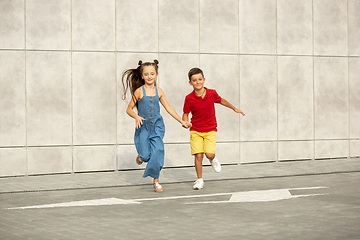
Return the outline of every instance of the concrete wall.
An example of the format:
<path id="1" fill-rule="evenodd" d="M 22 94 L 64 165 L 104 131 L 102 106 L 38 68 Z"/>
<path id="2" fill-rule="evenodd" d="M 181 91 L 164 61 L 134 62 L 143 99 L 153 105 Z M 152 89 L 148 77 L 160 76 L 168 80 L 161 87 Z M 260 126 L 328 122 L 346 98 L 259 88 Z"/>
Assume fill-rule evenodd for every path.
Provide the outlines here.
<path id="1" fill-rule="evenodd" d="M 217 155 L 222 163 L 247 163 L 288 160 L 315 159 L 360 156 L 360 0 L 130 0 L 0 0 L 0 176 L 10 176 L 139 168 L 135 163 L 136 152 L 133 144 L 134 122 L 125 112 L 127 101 L 121 100 L 122 88 L 119 78 L 125 69 L 136 67 L 138 60 L 151 61 L 155 58 L 160 62 L 158 85 L 162 87 L 170 103 L 181 116 L 184 96 L 193 90 L 188 83 L 187 72 L 191 67 L 201 67 L 205 73 L 207 87 L 216 89 L 220 95 L 247 113 L 245 118 L 226 108 L 217 105 L 218 133 Z M 193 166 L 189 145 L 189 133 L 162 109 L 162 113 L 166 124 L 166 166 Z"/>

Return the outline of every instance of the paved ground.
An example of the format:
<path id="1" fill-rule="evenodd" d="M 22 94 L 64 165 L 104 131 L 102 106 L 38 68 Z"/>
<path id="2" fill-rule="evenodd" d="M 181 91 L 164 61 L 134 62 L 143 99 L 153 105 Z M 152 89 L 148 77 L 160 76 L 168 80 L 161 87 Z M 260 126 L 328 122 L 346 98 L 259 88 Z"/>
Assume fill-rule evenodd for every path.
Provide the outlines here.
<path id="1" fill-rule="evenodd" d="M 210 167 L 204 167 L 205 188 L 197 192 L 191 189 L 195 174 L 194 168 L 175 168 L 163 170 L 160 177 L 165 193 L 155 193 L 152 188 L 150 179 L 141 179 L 142 171 L 125 171 L 101 173 L 68 174 L 21 177 L 0 178 L 0 239 L 185 239 L 332 239 L 360 239 L 360 159 L 341 159 L 285 162 L 224 166 L 220 174 L 214 173 Z"/>

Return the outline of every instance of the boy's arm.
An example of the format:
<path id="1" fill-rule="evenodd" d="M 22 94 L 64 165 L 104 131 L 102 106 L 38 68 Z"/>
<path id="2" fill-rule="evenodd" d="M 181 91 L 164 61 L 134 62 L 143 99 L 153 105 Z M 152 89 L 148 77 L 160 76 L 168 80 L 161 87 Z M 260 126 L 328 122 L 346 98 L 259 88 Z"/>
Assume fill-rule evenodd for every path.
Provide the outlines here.
<path id="1" fill-rule="evenodd" d="M 245 115 L 245 114 L 242 110 L 235 107 L 225 99 L 223 98 L 221 98 L 221 100 L 220 104 L 229 108 L 233 110 L 238 113 L 241 113 L 244 117 Z"/>
<path id="2" fill-rule="evenodd" d="M 188 124 L 188 128 L 191 128 L 192 126 L 192 125 L 189 121 L 189 113 L 183 113 L 182 120 Z"/>
<path id="3" fill-rule="evenodd" d="M 183 113 L 182 119 L 184 120 L 182 121 L 189 122 L 189 113 Z"/>

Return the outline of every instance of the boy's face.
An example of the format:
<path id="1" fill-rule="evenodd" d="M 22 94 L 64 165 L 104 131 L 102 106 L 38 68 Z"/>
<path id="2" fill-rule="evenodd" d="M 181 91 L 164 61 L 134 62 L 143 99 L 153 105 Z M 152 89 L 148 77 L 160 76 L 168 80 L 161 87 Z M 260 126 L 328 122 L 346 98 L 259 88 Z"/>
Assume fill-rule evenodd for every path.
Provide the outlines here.
<path id="1" fill-rule="evenodd" d="M 193 86 L 194 90 L 200 90 L 204 88 L 204 85 L 205 79 L 201 73 L 193 75 L 192 75 L 190 80 L 189 83 L 189 84 Z"/>

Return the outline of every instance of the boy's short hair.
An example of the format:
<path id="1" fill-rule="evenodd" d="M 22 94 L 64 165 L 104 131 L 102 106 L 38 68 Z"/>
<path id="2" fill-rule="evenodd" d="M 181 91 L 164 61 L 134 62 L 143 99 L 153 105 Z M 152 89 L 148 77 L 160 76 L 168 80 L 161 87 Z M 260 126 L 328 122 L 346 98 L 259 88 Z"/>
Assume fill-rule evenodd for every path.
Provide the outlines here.
<path id="1" fill-rule="evenodd" d="M 203 71 L 199 68 L 194 68 L 190 69 L 190 70 L 188 74 L 189 80 L 190 82 L 191 80 L 191 78 L 193 75 L 200 74 L 204 77 Z"/>

